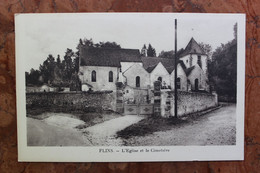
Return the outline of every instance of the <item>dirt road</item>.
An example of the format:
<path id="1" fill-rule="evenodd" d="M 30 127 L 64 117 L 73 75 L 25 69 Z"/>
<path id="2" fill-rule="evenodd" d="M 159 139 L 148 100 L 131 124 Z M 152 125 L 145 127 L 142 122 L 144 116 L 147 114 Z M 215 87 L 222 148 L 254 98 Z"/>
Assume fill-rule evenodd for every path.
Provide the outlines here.
<path id="1" fill-rule="evenodd" d="M 156 146 L 183 145 L 231 145 L 235 144 L 236 134 L 236 107 L 233 103 L 232 105 L 227 105 L 206 115 L 204 115 L 188 123 L 181 126 L 174 127 L 170 130 L 162 132 L 156 132 L 150 135 L 142 137 L 133 137 L 125 141 L 126 145 L 137 146 L 149 145 Z"/>
<path id="2" fill-rule="evenodd" d="M 122 145 L 122 140 L 118 138 L 115 138 L 117 132 L 143 119 L 145 117 L 134 115 L 128 115 L 124 116 L 101 123 L 85 129 L 84 132 L 87 137 L 91 142 L 93 145 L 98 146 L 117 146 Z"/>
<path id="3" fill-rule="evenodd" d="M 82 133 L 71 127 L 62 127 L 59 123 L 59 125 L 52 123 L 54 122 L 54 118 L 61 120 L 63 120 L 61 118 L 57 116 L 58 117 L 53 117 L 50 119 L 43 120 L 39 120 L 31 118 L 27 118 L 27 142 L 28 146 L 88 146 L 92 144 L 85 138 L 85 137 Z M 68 121 L 74 120 L 66 117 L 64 119 Z M 48 124 L 47 122 L 52 122 Z M 58 122 L 57 119 L 56 122 Z"/>
<path id="4" fill-rule="evenodd" d="M 121 145 L 122 141 L 121 139 L 115 138 L 116 132 L 125 128 L 143 119 L 144 117 L 132 115 L 124 116 L 106 121 L 105 122 L 80 130 L 74 128 L 80 124 L 84 124 L 84 122 L 78 119 L 73 118 L 67 115 L 60 113 L 54 113 L 50 116 L 46 116 L 49 117 L 41 120 L 31 118 L 27 118 L 27 140 L 28 146 L 93 146 L 116 146 Z"/>

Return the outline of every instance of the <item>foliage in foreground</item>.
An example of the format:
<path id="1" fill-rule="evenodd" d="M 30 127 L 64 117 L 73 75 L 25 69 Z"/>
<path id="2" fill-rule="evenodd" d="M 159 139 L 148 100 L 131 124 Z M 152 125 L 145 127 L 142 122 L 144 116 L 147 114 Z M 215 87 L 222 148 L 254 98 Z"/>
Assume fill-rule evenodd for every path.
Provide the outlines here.
<path id="1" fill-rule="evenodd" d="M 117 137 L 121 137 L 122 138 L 127 139 L 134 136 L 144 136 L 148 134 L 151 134 L 157 131 L 161 131 L 170 130 L 173 126 L 171 125 L 180 125 L 184 123 L 187 123 L 188 121 L 180 119 L 175 118 L 173 117 L 169 118 L 157 117 L 152 116 L 142 120 L 137 123 L 130 126 L 121 131 L 117 132 Z"/>

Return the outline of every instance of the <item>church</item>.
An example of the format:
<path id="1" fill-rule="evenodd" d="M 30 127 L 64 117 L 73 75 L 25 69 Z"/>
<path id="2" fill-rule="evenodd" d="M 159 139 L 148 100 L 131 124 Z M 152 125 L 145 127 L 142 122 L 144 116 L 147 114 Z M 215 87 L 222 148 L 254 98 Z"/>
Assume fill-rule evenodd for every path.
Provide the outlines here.
<path id="1" fill-rule="evenodd" d="M 81 87 L 82 91 L 102 91 L 109 90 L 116 91 L 118 86 L 123 86 L 124 96 L 127 101 L 135 101 L 136 97 L 141 93 L 143 100 L 149 102 L 149 93 L 153 91 L 155 81 L 161 81 L 161 90 L 174 90 L 174 71 L 177 70 L 177 85 L 177 89 L 181 91 L 196 92 L 209 92 L 208 72 L 207 61 L 208 57 L 203 50 L 195 40 L 193 37 L 191 39 L 185 48 L 178 54 L 178 60 L 177 69 L 175 69 L 174 59 L 142 56 L 138 49 L 123 49 L 101 48 L 97 48 L 82 46 L 80 49 L 80 57 L 79 76 L 81 83 Z"/>

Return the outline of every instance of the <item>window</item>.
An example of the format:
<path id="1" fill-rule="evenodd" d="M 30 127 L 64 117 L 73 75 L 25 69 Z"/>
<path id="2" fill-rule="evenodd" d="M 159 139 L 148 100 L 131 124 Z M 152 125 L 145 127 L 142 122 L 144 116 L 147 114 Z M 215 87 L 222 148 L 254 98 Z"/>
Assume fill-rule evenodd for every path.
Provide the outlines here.
<path id="1" fill-rule="evenodd" d="M 188 58 L 186 61 L 187 65 L 189 61 L 188 62 Z"/>
<path id="2" fill-rule="evenodd" d="M 160 99 L 156 100 L 158 99 L 154 100 L 154 103 L 160 104 L 161 102 L 161 100 Z"/>
<path id="3" fill-rule="evenodd" d="M 201 61 L 201 57 L 202 56 L 198 55 L 198 61 L 197 62 L 200 67 L 202 67 Z"/>
<path id="4" fill-rule="evenodd" d="M 158 77 L 158 79 L 157 80 L 161 82 L 162 82 L 162 77 Z"/>
<path id="5" fill-rule="evenodd" d="M 193 59 L 191 54 L 190 57 L 190 64 L 189 64 L 191 68 L 192 64 L 192 61 Z"/>
<path id="6" fill-rule="evenodd" d="M 181 89 L 181 79 L 179 78 L 178 77 L 176 81 L 177 85 L 177 89 Z"/>
<path id="7" fill-rule="evenodd" d="M 109 73 L 109 82 L 113 82 L 113 72 L 111 70 Z"/>
<path id="8" fill-rule="evenodd" d="M 96 82 L 96 71 L 94 69 L 91 74 L 91 80 L 92 82 Z"/>
<path id="9" fill-rule="evenodd" d="M 199 82 L 198 79 L 195 79 L 195 91 L 198 91 Z"/>
<path id="10" fill-rule="evenodd" d="M 138 75 L 136 78 L 136 87 L 140 87 L 140 77 Z"/>

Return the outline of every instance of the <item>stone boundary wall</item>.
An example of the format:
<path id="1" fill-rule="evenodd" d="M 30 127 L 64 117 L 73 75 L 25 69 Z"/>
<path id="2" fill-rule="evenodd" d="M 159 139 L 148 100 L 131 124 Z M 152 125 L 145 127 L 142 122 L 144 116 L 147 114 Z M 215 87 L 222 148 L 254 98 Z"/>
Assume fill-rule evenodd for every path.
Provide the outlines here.
<path id="1" fill-rule="evenodd" d="M 218 101 L 217 94 L 202 93 L 194 92 L 178 91 L 178 98 L 177 102 L 178 108 L 178 115 L 179 117 L 185 115 L 196 112 L 205 110 L 209 108 L 215 107 L 218 105 Z M 161 116 L 165 117 L 174 116 L 174 92 L 172 91 L 161 91 Z"/>
<path id="2" fill-rule="evenodd" d="M 38 93 L 26 93 L 26 104 L 27 108 L 49 107 L 53 108 L 57 107 L 66 109 L 70 108 L 74 110 L 82 110 L 91 112 L 107 110 L 111 110 L 116 111 L 116 92 L 114 91 L 105 91 L 103 92 L 68 92 L 64 93 L 50 92 L 42 93 L 44 92 Z"/>

